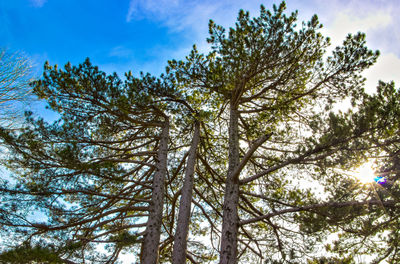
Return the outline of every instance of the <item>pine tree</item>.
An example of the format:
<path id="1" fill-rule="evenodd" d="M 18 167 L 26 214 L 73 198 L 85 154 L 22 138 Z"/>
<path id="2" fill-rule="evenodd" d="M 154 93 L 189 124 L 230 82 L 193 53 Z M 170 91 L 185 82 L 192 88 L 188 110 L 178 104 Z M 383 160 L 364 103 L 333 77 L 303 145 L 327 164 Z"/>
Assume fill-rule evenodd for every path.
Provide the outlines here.
<path id="1" fill-rule="evenodd" d="M 319 263 L 332 262 L 354 263 L 353 256 L 371 255 L 377 263 L 384 260 L 394 263 L 398 260 L 399 198 L 399 116 L 400 96 L 393 83 L 379 83 L 376 95 L 368 95 L 363 90 L 364 80 L 360 73 L 375 62 L 379 54 L 366 48 L 365 34 L 348 35 L 341 46 L 337 47 L 328 55 L 329 39 L 318 33 L 322 26 L 314 15 L 309 22 L 297 25 L 297 11 L 287 16 L 284 1 L 270 11 L 261 6 L 260 16 L 251 19 L 249 12 L 240 11 L 236 25 L 228 31 L 209 21 L 211 51 L 204 56 L 195 47 L 185 60 L 169 62 L 165 74 L 158 78 L 143 74 L 135 79 L 129 72 L 123 81 L 116 74 L 107 75 L 87 61 L 77 67 L 66 64 L 64 71 L 46 65 L 43 79 L 36 82 L 34 92 L 49 103 L 50 107 L 59 114 L 60 119 L 51 125 L 27 112 L 27 124 L 20 132 L 0 128 L 0 138 L 9 151 L 6 164 L 13 172 L 15 183 L 2 182 L 1 190 L 0 224 L 9 232 L 25 241 L 24 245 L 2 255 L 7 257 L 14 252 L 39 252 L 58 261 L 78 262 L 84 260 L 100 263 L 115 263 L 122 251 L 134 252 L 134 260 L 143 263 L 199 263 L 203 262 L 236 263 Z M 346 173 L 374 156 L 380 182 L 363 185 Z M 347 111 L 333 111 L 337 103 L 349 98 L 353 106 Z M 36 207 L 45 215 L 43 222 L 28 213 Z M 200 238 L 207 234 L 211 245 L 202 245 Z M 338 239 L 328 242 L 328 235 L 336 235 Z M 110 252 L 98 251 L 103 244 Z"/>
<path id="2" fill-rule="evenodd" d="M 11 186 L 4 183 L 2 189 L 3 197 L 10 197 L 2 209 L 2 223 L 27 234 L 28 242 L 35 236 L 42 234 L 51 237 L 56 247 L 69 247 L 70 243 L 80 245 L 72 248 L 81 252 L 76 254 L 82 258 L 88 258 L 86 251 L 95 250 L 97 244 L 105 244 L 112 253 L 107 261 L 115 261 L 122 250 L 127 247 L 136 247 L 143 239 L 142 254 L 144 259 L 157 257 L 158 246 L 162 219 L 167 152 L 169 137 L 169 122 L 162 102 L 156 102 L 155 90 L 161 87 L 153 77 L 143 76 L 141 80 L 128 74 L 124 83 L 115 74 L 108 76 L 87 60 L 77 67 L 67 64 L 63 71 L 46 64 L 43 80 L 36 82 L 35 93 L 49 102 L 49 106 L 60 115 L 60 119 L 53 124 L 48 124 L 41 119 L 35 119 L 29 112 L 27 118 L 28 125 L 21 131 L 15 134 L 2 128 L 1 132 L 4 142 L 13 154 L 13 159 L 9 160 L 9 168 L 19 173 L 17 185 Z M 45 222 L 32 221 L 26 212 L 38 207 L 47 217 Z M 154 263 L 156 260 L 143 260 L 143 263 Z M 148 221 L 143 222 L 143 217 L 148 217 Z M 21 208 L 17 212 L 12 208 Z"/>

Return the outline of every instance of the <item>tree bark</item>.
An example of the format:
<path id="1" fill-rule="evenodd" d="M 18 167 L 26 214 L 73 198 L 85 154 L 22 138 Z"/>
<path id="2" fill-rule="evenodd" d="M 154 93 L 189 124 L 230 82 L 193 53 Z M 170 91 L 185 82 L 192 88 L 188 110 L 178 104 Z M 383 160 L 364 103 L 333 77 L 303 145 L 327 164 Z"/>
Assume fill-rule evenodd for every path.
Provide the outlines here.
<path id="1" fill-rule="evenodd" d="M 223 218 L 221 239 L 220 260 L 220 264 L 228 264 L 237 263 L 237 246 L 238 228 L 239 220 L 238 215 L 239 185 L 238 176 L 235 176 L 235 172 L 239 166 L 240 159 L 239 154 L 239 128 L 238 124 L 239 118 L 239 113 L 237 107 L 231 102 L 230 109 L 229 134 L 229 160 L 228 171 L 226 181 L 224 202 L 223 209 Z"/>
<path id="2" fill-rule="evenodd" d="M 160 143 L 157 156 L 157 169 L 153 177 L 152 190 L 152 199 L 149 210 L 149 215 L 146 227 L 141 253 L 141 264 L 155 264 L 158 262 L 161 227 L 162 223 L 162 218 L 164 199 L 164 190 L 167 167 L 168 144 L 169 136 L 169 121 L 166 120 L 162 129 Z"/>
<path id="3" fill-rule="evenodd" d="M 172 261 L 173 264 L 186 264 L 187 241 L 190 219 L 190 215 L 193 192 L 193 181 L 195 169 L 197 153 L 197 149 L 200 138 L 200 123 L 196 121 L 194 133 L 188 157 L 184 181 L 182 189 L 181 197 L 180 201 L 178 218 L 175 236 L 174 237 L 174 241 Z"/>

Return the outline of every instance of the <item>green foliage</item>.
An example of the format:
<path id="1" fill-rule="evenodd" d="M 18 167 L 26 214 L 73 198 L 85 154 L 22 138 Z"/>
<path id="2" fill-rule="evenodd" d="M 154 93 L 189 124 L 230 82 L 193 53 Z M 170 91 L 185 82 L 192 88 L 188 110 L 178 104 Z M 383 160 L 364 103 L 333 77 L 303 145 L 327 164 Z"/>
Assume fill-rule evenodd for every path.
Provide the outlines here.
<path id="1" fill-rule="evenodd" d="M 308 260 L 307 264 L 339 264 L 337 263 L 346 264 L 351 264 L 355 263 L 353 259 L 351 258 L 338 258 L 334 257 L 330 258 L 325 257 L 321 257 L 321 258 L 310 260 Z"/>
<path id="2" fill-rule="evenodd" d="M 138 243 L 138 235 L 136 234 L 130 234 L 129 232 L 125 231 L 116 234 L 110 237 L 111 240 L 117 243 L 116 246 L 119 247 L 125 247 L 130 246 L 136 243 Z"/>
<path id="3" fill-rule="evenodd" d="M 65 263 L 58 255 L 54 248 L 48 246 L 46 247 L 41 245 L 37 245 L 33 247 L 28 244 L 24 244 L 12 250 L 7 251 L 0 254 L 0 263 L 9 264 L 13 263 L 18 264 L 26 264 L 41 263 L 56 264 L 60 264 Z"/>
<path id="4" fill-rule="evenodd" d="M 108 76 L 87 60 L 78 66 L 67 64 L 63 70 L 46 65 L 43 79 L 35 82 L 34 92 L 48 101 L 51 108 L 59 113 L 60 119 L 52 124 L 47 124 L 44 120 L 35 118 L 31 113 L 27 113 L 27 126 L 18 132 L 1 129 L 2 140 L 9 146 L 10 158 L 6 164 L 13 173 L 18 185 L 4 184 L 1 189 L 3 201 L 19 201 L 18 210 L 1 219 L 2 224 L 22 228 L 18 230 L 26 237 L 44 234 L 59 247 L 69 247 L 74 246 L 86 249 L 75 258 L 88 258 L 96 243 L 91 241 L 102 239 L 116 245 L 118 249 L 132 246 L 132 241 L 127 238 L 121 239 L 114 238 L 116 230 L 122 234 L 138 221 L 148 209 L 151 193 L 150 181 L 156 162 L 155 155 L 158 143 L 157 136 L 164 118 L 165 103 L 153 103 L 159 98 L 157 94 L 163 94 L 161 82 L 148 75 L 136 79 L 129 75 L 123 83 L 115 74 Z M 38 208 L 46 215 L 46 223 L 35 223 L 30 220 L 29 211 Z"/>

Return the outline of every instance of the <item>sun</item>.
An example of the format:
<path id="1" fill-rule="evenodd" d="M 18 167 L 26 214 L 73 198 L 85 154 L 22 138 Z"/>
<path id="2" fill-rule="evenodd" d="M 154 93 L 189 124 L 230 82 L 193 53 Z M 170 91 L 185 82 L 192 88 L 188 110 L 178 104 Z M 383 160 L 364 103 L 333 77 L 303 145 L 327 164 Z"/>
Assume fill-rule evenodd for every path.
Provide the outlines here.
<path id="1" fill-rule="evenodd" d="M 377 177 L 374 170 L 374 166 L 373 162 L 369 161 L 360 166 L 352 173 L 355 178 L 360 182 L 364 184 L 372 183 L 373 182 L 377 182 Z"/>

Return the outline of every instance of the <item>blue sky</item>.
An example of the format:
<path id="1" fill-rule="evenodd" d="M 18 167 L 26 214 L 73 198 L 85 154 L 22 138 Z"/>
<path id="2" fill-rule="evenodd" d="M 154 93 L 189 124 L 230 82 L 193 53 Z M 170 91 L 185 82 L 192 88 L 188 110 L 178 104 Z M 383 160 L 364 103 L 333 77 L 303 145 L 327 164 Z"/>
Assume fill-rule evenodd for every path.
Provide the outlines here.
<path id="1" fill-rule="evenodd" d="M 64 65 L 68 60 L 75 64 L 81 62 L 87 57 L 91 58 L 95 64 L 103 65 L 107 71 L 126 71 L 133 66 L 135 71 L 139 71 L 138 66 L 163 57 L 162 52 L 169 47 L 181 47 L 184 36 L 170 31 L 163 24 L 144 17 L 139 20 L 127 19 L 128 12 L 130 4 L 128 0 L 108 1 L 89 0 L 85 1 L 71 0 L 66 1 L 54 0 L 43 1 L 15 0 L 0 0 L 0 45 L 15 50 L 23 51 L 31 56 L 37 66 L 42 67 L 44 61 L 49 60 L 51 64 L 57 64 Z"/>
<path id="2" fill-rule="evenodd" d="M 131 69 L 136 74 L 141 71 L 150 72 L 157 75 L 163 71 L 167 60 L 184 58 L 193 44 L 197 44 L 203 52 L 207 50 L 206 38 L 208 30 L 207 21 L 211 18 L 218 23 L 228 27 L 234 24 L 237 13 L 240 8 L 248 10 L 254 15 L 258 15 L 259 5 L 263 4 L 268 8 L 280 1 L 238 0 L 206 0 L 200 1 L 190 0 L 10 0 L 0 0 L 0 46 L 25 52 L 40 71 L 46 59 L 52 64 L 64 65 L 67 61 L 78 64 L 88 57 L 103 70 L 110 73 L 115 71 L 121 74 Z M 306 20 L 316 13 L 325 26 L 324 33 L 332 38 L 333 45 L 340 44 L 347 32 L 366 31 L 369 46 L 382 52 L 381 60 L 374 71 L 369 74 L 372 83 L 376 83 L 378 77 L 387 80 L 398 79 L 395 65 L 400 65 L 400 29 L 396 26 L 400 24 L 398 0 L 287 0 L 288 11 L 298 9 L 300 20 Z"/>

